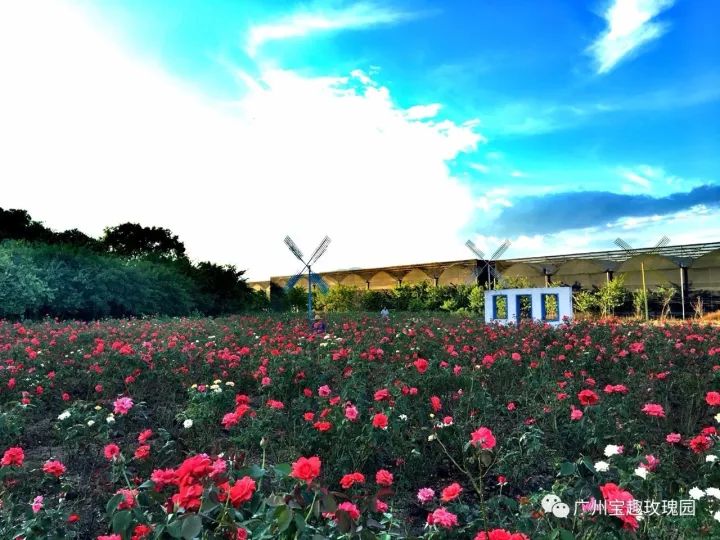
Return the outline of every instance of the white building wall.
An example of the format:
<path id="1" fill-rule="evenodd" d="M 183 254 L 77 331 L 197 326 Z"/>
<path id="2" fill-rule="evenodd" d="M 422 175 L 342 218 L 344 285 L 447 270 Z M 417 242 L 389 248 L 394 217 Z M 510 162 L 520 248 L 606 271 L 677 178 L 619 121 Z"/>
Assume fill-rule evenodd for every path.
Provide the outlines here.
<path id="1" fill-rule="evenodd" d="M 533 320 L 553 325 L 562 324 L 565 317 L 572 321 L 573 316 L 572 293 L 572 287 L 549 287 L 545 288 L 503 289 L 489 291 L 485 291 L 485 323 L 499 322 L 516 324 L 518 320 L 518 296 L 531 296 L 531 315 Z M 543 320 L 543 295 L 556 295 L 558 303 L 558 320 Z M 507 296 L 507 319 L 502 319 L 495 318 L 495 303 L 493 299 L 497 296 Z"/>

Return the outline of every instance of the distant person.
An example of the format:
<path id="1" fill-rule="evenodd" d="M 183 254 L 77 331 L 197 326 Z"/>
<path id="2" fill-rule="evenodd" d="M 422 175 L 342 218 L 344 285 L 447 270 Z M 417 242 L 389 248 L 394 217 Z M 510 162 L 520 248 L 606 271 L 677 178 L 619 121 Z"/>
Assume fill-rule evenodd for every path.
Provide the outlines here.
<path id="1" fill-rule="evenodd" d="M 317 334 L 322 334 L 326 333 L 326 327 L 324 322 L 320 316 L 316 314 L 314 318 L 314 322 L 312 327 L 314 332 Z"/>
<path id="2" fill-rule="evenodd" d="M 389 320 L 389 310 L 384 306 L 381 311 L 380 314 L 382 319 Z"/>

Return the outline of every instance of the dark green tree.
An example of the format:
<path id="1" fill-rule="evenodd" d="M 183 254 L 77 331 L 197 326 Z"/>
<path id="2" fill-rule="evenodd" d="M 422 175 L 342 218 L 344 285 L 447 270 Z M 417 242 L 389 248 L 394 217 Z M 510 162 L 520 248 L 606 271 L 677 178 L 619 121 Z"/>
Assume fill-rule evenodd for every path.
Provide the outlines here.
<path id="1" fill-rule="evenodd" d="M 105 249 L 109 252 L 133 258 L 147 258 L 159 260 L 174 261 L 186 259 L 184 244 L 168 229 L 157 227 L 147 227 L 134 223 L 122 223 L 124 224 L 106 228 L 100 241 Z"/>

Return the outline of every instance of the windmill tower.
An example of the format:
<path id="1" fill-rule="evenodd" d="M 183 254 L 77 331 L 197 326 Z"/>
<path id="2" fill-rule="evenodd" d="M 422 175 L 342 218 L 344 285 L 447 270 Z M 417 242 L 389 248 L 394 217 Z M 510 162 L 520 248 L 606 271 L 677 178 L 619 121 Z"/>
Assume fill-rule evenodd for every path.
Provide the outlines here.
<path id="1" fill-rule="evenodd" d="M 486 289 L 491 289 L 491 282 L 493 285 L 501 280 L 502 277 L 497 270 L 495 263 L 501 255 L 502 256 L 509 247 L 511 243 L 507 238 L 496 250 L 489 259 L 486 259 L 485 254 L 469 239 L 465 244 L 473 253 L 475 256 L 483 262 L 482 268 L 476 269 L 476 282 L 487 270 L 487 276 Z"/>
<path id="2" fill-rule="evenodd" d="M 284 242 L 295 256 L 304 265 L 302 269 L 292 277 L 288 281 L 285 287 L 286 292 L 291 290 L 301 278 L 305 269 L 307 269 L 308 291 L 308 299 L 307 303 L 308 315 L 308 319 L 311 326 L 313 317 L 312 300 L 312 286 L 314 285 L 321 289 L 325 293 L 329 288 L 326 282 L 318 275 L 312 273 L 311 267 L 325 252 L 331 240 L 328 236 L 324 238 L 306 262 L 303 257 L 303 253 L 290 237 L 286 235 Z"/>

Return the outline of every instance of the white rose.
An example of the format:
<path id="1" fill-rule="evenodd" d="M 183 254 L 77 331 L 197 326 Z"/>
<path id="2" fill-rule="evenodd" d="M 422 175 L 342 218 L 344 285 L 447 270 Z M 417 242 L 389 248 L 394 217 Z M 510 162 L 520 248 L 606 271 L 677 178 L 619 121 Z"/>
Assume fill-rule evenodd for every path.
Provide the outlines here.
<path id="1" fill-rule="evenodd" d="M 115 422 L 115 418 L 113 414 L 109 414 L 111 415 L 107 416 L 106 421 L 109 424 L 111 424 Z"/>
<path id="2" fill-rule="evenodd" d="M 695 500 L 698 500 L 705 496 L 705 492 L 703 490 L 696 487 L 694 487 L 690 489 L 688 493 L 691 498 Z"/>
<path id="3" fill-rule="evenodd" d="M 719 458 L 715 455 L 710 454 L 706 456 L 706 462 L 714 462 Z"/>
<path id="4" fill-rule="evenodd" d="M 711 496 L 717 499 L 720 499 L 720 489 L 712 487 L 705 489 L 706 495 Z"/>
<path id="5" fill-rule="evenodd" d="M 607 462 L 603 461 L 599 461 L 594 464 L 594 469 L 598 472 L 607 472 L 609 469 L 609 465 Z"/>
<path id="6" fill-rule="evenodd" d="M 92 427 L 95 423 L 95 421 L 93 420 L 89 420 L 87 423 L 88 427 Z"/>
<path id="7" fill-rule="evenodd" d="M 186 419 L 183 423 L 183 427 L 187 429 L 191 428 L 193 425 L 193 421 L 190 419 Z"/>
<path id="8" fill-rule="evenodd" d="M 716 511 L 713 515 L 713 517 L 715 520 L 720 522 L 720 510 L 718 511 Z"/>
<path id="9" fill-rule="evenodd" d="M 59 421 L 60 420 L 64 420 L 70 417 L 71 415 L 70 411 L 67 411 L 67 410 L 63 412 L 58 416 Z"/>
<path id="10" fill-rule="evenodd" d="M 609 457 L 620 454 L 620 447 L 616 445 L 608 445 L 605 447 L 604 454 L 605 456 Z"/>
<path id="11" fill-rule="evenodd" d="M 646 480 L 648 472 L 646 468 L 642 467 L 637 467 L 634 472 L 634 474 Z"/>

